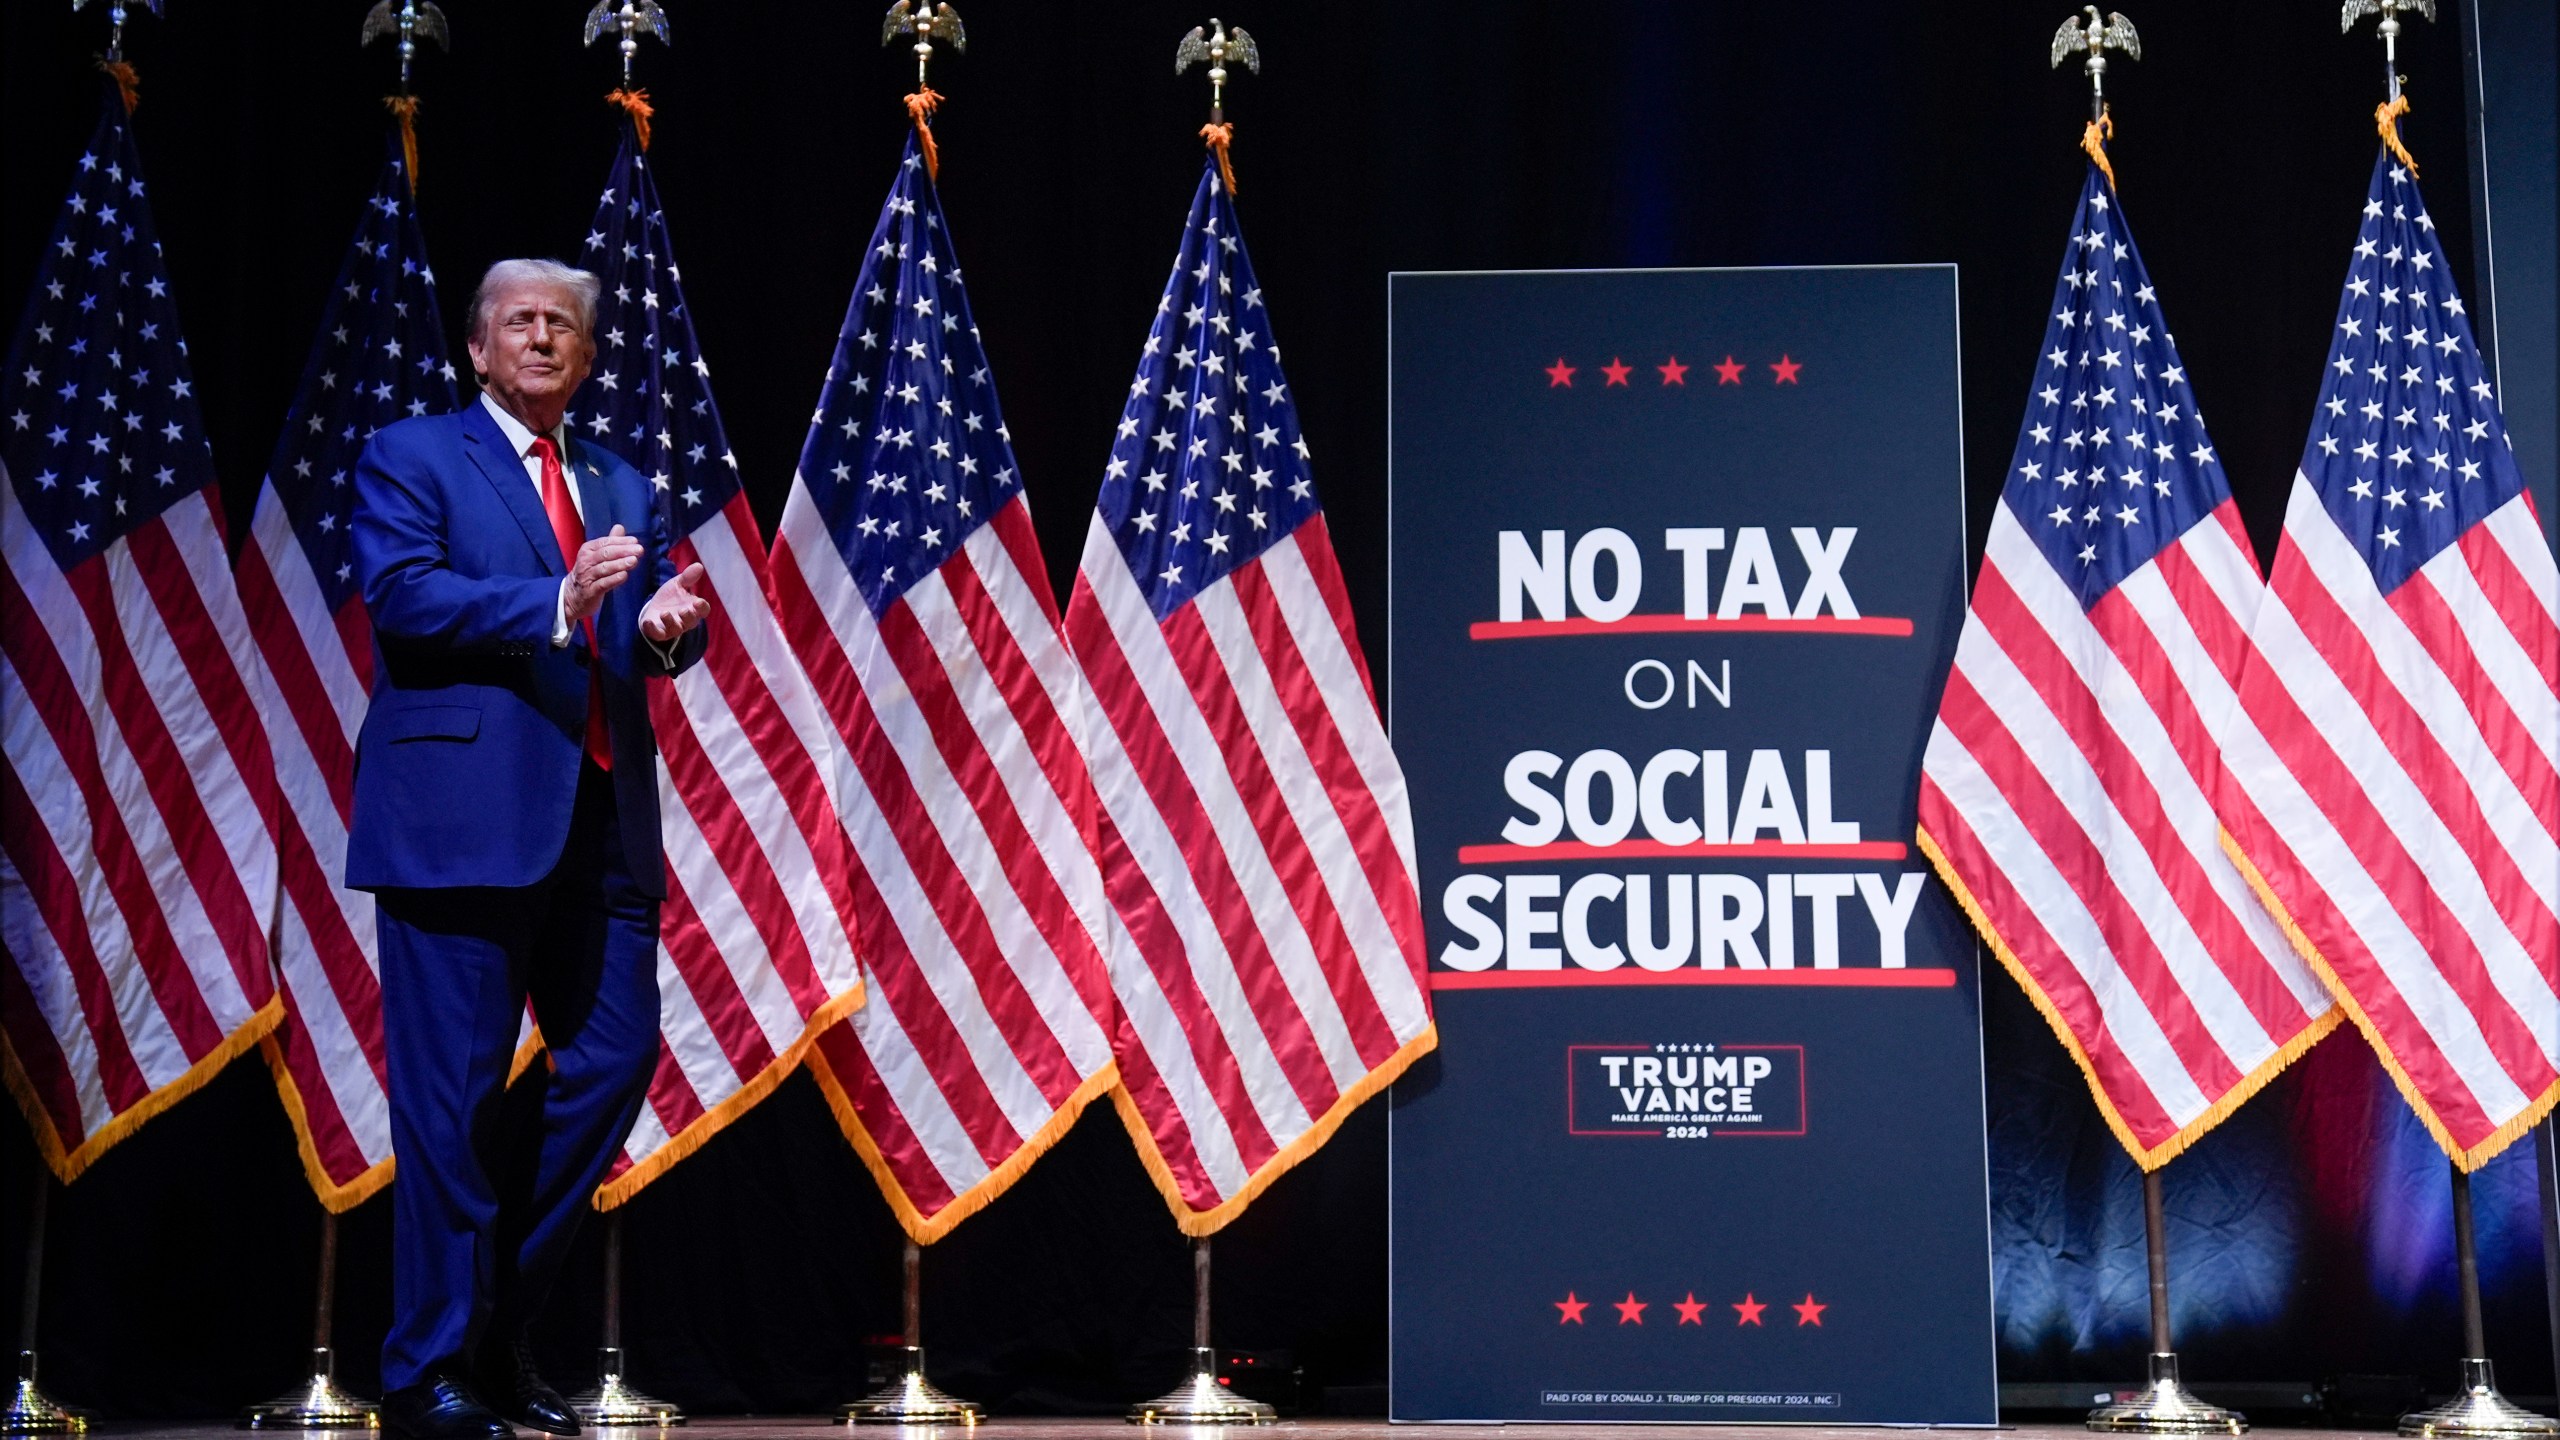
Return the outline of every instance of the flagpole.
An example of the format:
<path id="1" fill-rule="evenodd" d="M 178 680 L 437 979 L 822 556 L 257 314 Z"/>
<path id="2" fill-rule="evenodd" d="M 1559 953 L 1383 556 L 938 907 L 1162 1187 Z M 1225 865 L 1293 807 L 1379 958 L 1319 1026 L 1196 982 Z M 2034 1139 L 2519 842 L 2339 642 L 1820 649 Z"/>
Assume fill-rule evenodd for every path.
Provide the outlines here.
<path id="1" fill-rule="evenodd" d="M 86 1432 L 87 1416 L 54 1402 L 38 1385 L 38 1351 L 36 1337 L 39 1314 L 48 1204 L 53 1177 L 40 1161 L 35 1167 L 20 1314 L 17 1380 L 4 1416 L 0 1414 L 0 1435 L 50 1435 Z"/>
<path id="2" fill-rule="evenodd" d="M 2089 1412 L 2084 1426 L 2094 1432 L 2146 1434 L 2243 1434 L 2249 1429 L 2245 1415 L 2200 1401 L 2182 1386 L 2179 1358 L 2173 1347 L 2170 1314 L 2164 1193 L 2159 1169 L 2143 1173 L 2143 1193 L 2150 1309 L 2150 1347 L 2147 1382 L 2140 1391 Z"/>
<path id="3" fill-rule="evenodd" d="M 889 1383 L 862 1398 L 840 1407 L 835 1416 L 840 1423 L 917 1425 L 930 1424 L 976 1425 L 984 1417 L 975 1402 L 955 1398 L 927 1380 L 921 1330 L 922 1296 L 921 1267 L 922 1247 L 910 1237 L 903 1245 L 901 1297 L 902 1333 L 898 1373 Z"/>
<path id="4" fill-rule="evenodd" d="M 320 1430 L 369 1429 L 377 1423 L 377 1402 L 352 1396 L 339 1388 L 334 1379 L 333 1320 L 338 1247 L 338 1216 L 323 1208 L 316 1281 L 310 1374 L 302 1385 L 270 1401 L 244 1409 L 239 1422 L 244 1428 Z"/>
<path id="5" fill-rule="evenodd" d="M 2536 1162 L 2546 1294 L 2555 1378 L 2560 1376 L 2560 1134 L 2554 1134 L 2560 1123 L 2548 1115 L 2535 1129 Z"/>
<path id="6" fill-rule="evenodd" d="M 1221 1381 L 1211 1338 L 1211 1242 L 1204 1236 L 1192 1240 L 1192 1258 L 1194 1302 L 1189 1375 L 1170 1392 L 1131 1408 L 1126 1417 L 1130 1423 L 1152 1425 L 1255 1425 L 1275 1423 L 1277 1413 L 1270 1404 L 1236 1394 Z"/>
<path id="7" fill-rule="evenodd" d="M 623 1209 L 605 1211 L 605 1239 L 602 1332 L 597 1364 L 598 1383 L 570 1400 L 571 1409 L 582 1422 L 599 1427 L 662 1427 L 686 1424 L 688 1418 L 679 1406 L 654 1398 L 628 1383 L 624 1376 L 625 1358 L 622 1333 Z"/>
<path id="8" fill-rule="evenodd" d="M 2446 1404 L 2402 1416 L 2398 1423 L 2399 1435 L 2444 1440 L 2467 1440 L 2471 1437 L 2549 1436 L 2560 1433 L 2560 1422 L 2514 1405 L 2497 1388 L 2491 1361 L 2487 1357 L 2477 1264 L 2471 1178 L 2458 1164 L 2450 1165 L 2460 1305 L 2464 1339 L 2460 1391 Z"/>

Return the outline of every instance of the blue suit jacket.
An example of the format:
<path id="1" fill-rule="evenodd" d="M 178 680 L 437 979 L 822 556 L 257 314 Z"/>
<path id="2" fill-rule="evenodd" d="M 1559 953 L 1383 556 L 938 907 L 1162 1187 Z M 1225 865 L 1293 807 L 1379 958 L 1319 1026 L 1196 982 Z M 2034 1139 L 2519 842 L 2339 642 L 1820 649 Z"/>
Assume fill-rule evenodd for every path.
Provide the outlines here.
<path id="1" fill-rule="evenodd" d="M 575 468 L 588 536 L 604 535 L 617 523 L 645 545 L 641 563 L 595 615 L 596 656 L 579 625 L 566 648 L 550 644 L 564 564 L 535 487 L 494 419 L 476 402 L 454 414 L 405 420 L 379 430 L 361 455 L 350 534 L 377 653 L 371 702 L 359 739 L 345 882 L 356 889 L 531 885 L 552 871 L 566 844 L 580 770 L 590 682 L 601 676 L 619 821 L 629 871 L 650 895 L 664 895 L 652 729 L 642 680 L 683 670 L 701 656 L 706 632 L 698 626 L 678 643 L 672 668 L 638 632 L 640 607 L 673 574 L 667 534 L 646 480 L 618 457 L 572 437 L 566 462 Z"/>

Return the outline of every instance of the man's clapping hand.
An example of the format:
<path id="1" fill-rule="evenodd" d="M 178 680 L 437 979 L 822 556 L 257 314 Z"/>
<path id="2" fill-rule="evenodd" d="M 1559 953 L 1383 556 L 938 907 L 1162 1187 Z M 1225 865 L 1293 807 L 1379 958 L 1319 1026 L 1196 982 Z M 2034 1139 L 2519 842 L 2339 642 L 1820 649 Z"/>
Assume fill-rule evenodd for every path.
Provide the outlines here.
<path id="1" fill-rule="evenodd" d="M 694 592 L 705 576 L 704 566 L 696 561 L 660 588 L 644 607 L 639 621 L 642 634 L 651 642 L 662 645 L 672 642 L 707 619 L 713 607 L 709 598 Z"/>
<path id="2" fill-rule="evenodd" d="M 643 551 L 642 543 L 617 523 L 608 535 L 587 540 L 580 548 L 571 567 L 563 597 L 563 609 L 566 620 L 572 624 L 591 618 L 600 608 L 606 595 L 625 582 L 638 563 Z"/>

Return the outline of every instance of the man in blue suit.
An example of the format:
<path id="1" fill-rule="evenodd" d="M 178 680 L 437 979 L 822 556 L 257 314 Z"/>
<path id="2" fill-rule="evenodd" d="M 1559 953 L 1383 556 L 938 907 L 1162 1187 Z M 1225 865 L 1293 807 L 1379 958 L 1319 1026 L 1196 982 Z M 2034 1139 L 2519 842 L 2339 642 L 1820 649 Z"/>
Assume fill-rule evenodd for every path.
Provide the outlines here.
<path id="1" fill-rule="evenodd" d="M 596 1186 L 634 1121 L 659 1049 L 655 961 L 664 884 L 647 677 L 676 675 L 702 655 L 702 566 L 675 573 L 652 486 L 622 460 L 569 434 L 565 409 L 591 366 L 597 278 L 552 261 L 506 260 L 491 268 L 471 302 L 469 352 L 484 387 L 478 402 L 453 415 L 402 421 L 374 435 L 359 464 L 351 536 L 377 654 L 370 707 L 359 739 L 346 884 L 375 892 L 394 1154 L 394 1315 L 383 1353 L 384 1424 L 417 1440 L 499 1440 L 514 1422 L 555 1434 L 576 1434 L 575 1415 L 532 1368 L 523 1337 Z M 528 1000 L 547 1046 L 536 1136 L 504 1133 L 497 1107 Z"/>

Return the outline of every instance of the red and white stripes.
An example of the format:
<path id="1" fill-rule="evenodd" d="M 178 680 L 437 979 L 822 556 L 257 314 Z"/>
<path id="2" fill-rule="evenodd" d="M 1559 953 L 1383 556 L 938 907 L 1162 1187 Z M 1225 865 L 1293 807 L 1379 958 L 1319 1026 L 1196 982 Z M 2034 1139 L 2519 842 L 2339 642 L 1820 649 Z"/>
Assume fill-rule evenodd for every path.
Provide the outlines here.
<path id="1" fill-rule="evenodd" d="M 333 613 L 272 481 L 264 485 L 234 574 L 258 656 L 256 693 L 272 749 L 280 798 L 276 830 L 281 898 L 274 940 L 276 972 L 287 1015 L 264 1046 L 292 1120 L 307 1177 L 324 1205 L 336 1212 L 351 1208 L 388 1183 L 393 1169 L 383 1053 L 373 897 L 342 887 L 357 735 L 369 704 L 371 630 L 358 596 Z"/>
<path id="2" fill-rule="evenodd" d="M 2375 1045 L 2411 1103 L 2461 1167 L 2476 1168 L 2560 1099 L 2560 764 L 2560 578 L 2525 496 L 2510 499 L 2386 596 L 2304 478 L 2297 476 L 2273 580 L 2252 632 L 2259 661 L 2238 688 L 2249 724 L 2231 745 L 2225 818 L 2231 844 Z"/>
<path id="3" fill-rule="evenodd" d="M 713 607 L 703 661 L 680 677 L 649 682 L 668 895 L 662 910 L 659 973 L 662 1049 L 646 1102 L 598 1199 L 600 1209 L 619 1205 L 765 1095 L 799 1064 L 819 1034 L 863 1003 L 833 773 L 835 740 L 767 601 L 765 549 L 743 492 L 676 544 L 670 558 L 678 569 L 699 560 Z"/>
<path id="4" fill-rule="evenodd" d="M 2164 1164 L 2337 1023 L 2333 1005 L 2219 847 L 2214 790 L 2260 580 L 2228 500 L 2084 611 L 2006 503 L 1996 509 L 1988 550 L 1923 769 L 1921 841 L 1997 951 L 2084 1068 L 2110 1126 L 2145 1169 Z"/>
<path id="5" fill-rule="evenodd" d="M 1107 910 L 1094 857 L 1092 789 L 1070 725 L 1081 702 L 1024 502 L 1014 497 L 939 567 L 874 617 L 803 484 L 795 483 L 775 545 L 771 580 L 782 625 L 840 739 L 836 800 L 850 839 L 850 878 L 869 985 L 869 1003 L 819 1041 L 816 1070 L 847 1132 L 912 1238 L 928 1244 L 1000 1193 L 1113 1079 L 1103 955 Z"/>
<path id="6" fill-rule="evenodd" d="M 1186 1234 L 1210 1234 L 1331 1133 L 1344 1115 L 1435 1042 L 1422 976 L 1422 931 L 1407 793 L 1378 716 L 1321 516 L 1157 622 L 1112 536 L 1097 517 L 1080 566 L 1067 631 L 1096 702 L 1084 741 L 1101 801 L 1103 868 L 1119 921 L 1110 973 L 1123 1014 L 1119 1037 L 1122 1113 Z"/>
<path id="7" fill-rule="evenodd" d="M 9 476 L 0 468 L 0 870 L 0 936 L 11 962 L 0 970 L 0 1034 L 6 1037 L 7 1077 L 56 1176 L 68 1181 L 124 1134 L 186 1093 L 274 1026 L 280 1015 L 266 941 L 278 870 L 267 819 L 275 807 L 273 769 L 247 677 L 255 668 L 210 486 L 177 502 L 97 555 L 65 572 L 31 528 Z"/>

